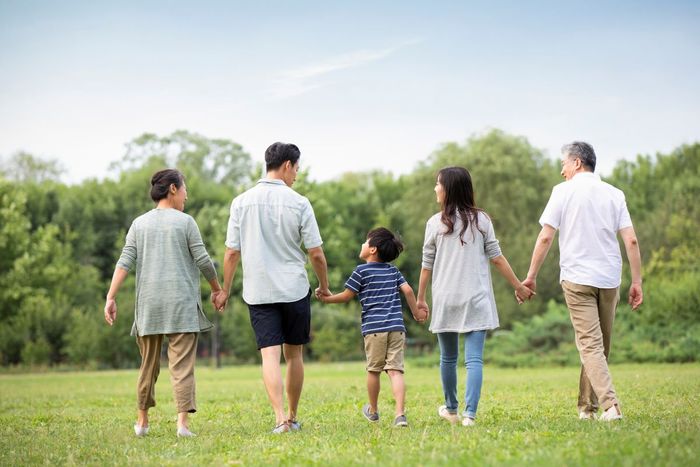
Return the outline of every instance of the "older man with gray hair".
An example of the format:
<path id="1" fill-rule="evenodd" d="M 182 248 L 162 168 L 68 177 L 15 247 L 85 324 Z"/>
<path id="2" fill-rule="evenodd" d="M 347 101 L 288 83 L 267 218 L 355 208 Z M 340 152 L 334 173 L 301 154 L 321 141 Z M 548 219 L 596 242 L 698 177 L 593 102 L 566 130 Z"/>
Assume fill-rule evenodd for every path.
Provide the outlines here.
<path id="1" fill-rule="evenodd" d="M 629 290 L 628 303 L 636 310 L 643 301 L 640 251 L 623 192 L 602 180 L 595 174 L 596 156 L 592 146 L 584 142 L 573 142 L 562 147 L 561 174 L 566 181 L 555 186 L 540 219 L 542 229 L 536 241 L 527 278 L 523 284 L 535 291 L 537 274 L 549 250 L 555 234 L 559 229 L 560 265 L 560 281 L 575 333 L 575 340 L 582 364 L 579 386 L 578 410 L 580 419 L 594 419 L 600 405 L 603 411 L 600 420 L 608 421 L 622 419 L 622 414 L 607 362 L 610 350 L 613 323 L 618 302 L 621 279 L 622 260 L 617 235 L 622 238 L 630 265 L 632 282 Z"/>

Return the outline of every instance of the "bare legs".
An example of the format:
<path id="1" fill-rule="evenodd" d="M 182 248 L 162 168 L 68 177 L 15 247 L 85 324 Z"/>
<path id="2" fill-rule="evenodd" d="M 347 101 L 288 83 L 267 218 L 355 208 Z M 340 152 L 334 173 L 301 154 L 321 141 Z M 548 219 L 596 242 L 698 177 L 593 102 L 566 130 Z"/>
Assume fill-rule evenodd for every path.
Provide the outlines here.
<path id="1" fill-rule="evenodd" d="M 378 413 L 378 397 L 380 390 L 380 377 L 381 373 L 368 371 L 367 374 L 367 386 L 370 408 L 370 413 Z"/>
<path id="2" fill-rule="evenodd" d="M 270 402 L 274 411 L 277 425 L 287 420 L 295 420 L 304 380 L 303 352 L 303 345 L 284 345 L 261 348 L 263 379 Z M 281 373 L 280 358 L 283 352 L 287 364 L 286 375 L 286 388 L 289 410 L 286 415 L 284 411 L 284 399 L 283 395 L 284 389 Z"/>
<path id="3" fill-rule="evenodd" d="M 138 409 L 137 420 L 137 425 L 140 427 L 148 427 L 148 409 L 142 410 L 144 409 Z"/>
<path id="4" fill-rule="evenodd" d="M 297 410 L 303 386 L 304 378 L 303 349 L 303 345 L 293 345 L 283 344 L 283 351 L 287 365 L 286 384 L 286 388 L 288 403 L 288 420 L 296 420 Z"/>
<path id="5" fill-rule="evenodd" d="M 392 391 L 395 401 L 395 416 L 405 415 L 405 385 L 403 376 L 403 372 L 396 370 L 386 370 L 391 382 Z M 367 371 L 367 387 L 371 414 L 378 412 L 378 398 L 380 390 L 380 377 L 381 373 Z"/>
<path id="6" fill-rule="evenodd" d="M 403 372 L 396 370 L 386 370 L 391 382 L 393 395 L 395 400 L 395 415 L 397 416 L 404 415 L 405 385 L 403 376 Z"/>

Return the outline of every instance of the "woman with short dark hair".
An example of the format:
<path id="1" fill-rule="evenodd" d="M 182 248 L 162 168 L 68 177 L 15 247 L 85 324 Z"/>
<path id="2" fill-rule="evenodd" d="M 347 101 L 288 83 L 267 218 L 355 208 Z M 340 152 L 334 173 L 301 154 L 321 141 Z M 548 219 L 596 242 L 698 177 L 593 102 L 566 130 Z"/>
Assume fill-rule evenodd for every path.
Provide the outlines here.
<path id="1" fill-rule="evenodd" d="M 215 268 L 206 250 L 198 227 L 194 219 L 183 212 L 188 195 L 184 177 L 178 170 L 168 169 L 155 173 L 151 180 L 151 197 L 156 204 L 155 208 L 136 218 L 129 229 L 121 255 L 116 266 L 104 308 L 105 319 L 109 325 L 113 324 L 117 314 L 116 295 L 128 272 L 135 267 L 136 275 L 135 314 L 131 334 L 136 337 L 142 359 L 137 384 L 138 416 L 134 429 L 137 436 L 148 434 L 148 410 L 156 404 L 154 391 L 160 368 L 160 356 L 163 337 L 167 335 L 169 365 L 178 414 L 177 435 L 183 437 L 195 436 L 188 428 L 188 414 L 196 412 L 194 371 L 198 333 L 209 330 L 214 326 L 203 313 L 201 299 L 199 276 L 200 270 L 211 286 L 212 300 L 222 292 Z"/>

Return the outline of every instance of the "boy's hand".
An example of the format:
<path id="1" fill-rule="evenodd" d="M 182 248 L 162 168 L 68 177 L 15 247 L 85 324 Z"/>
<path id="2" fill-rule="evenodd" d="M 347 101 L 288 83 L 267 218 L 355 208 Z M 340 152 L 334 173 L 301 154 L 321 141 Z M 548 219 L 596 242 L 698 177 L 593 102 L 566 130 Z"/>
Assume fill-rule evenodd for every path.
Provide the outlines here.
<path id="1" fill-rule="evenodd" d="M 424 323 L 427 318 L 427 312 L 423 311 L 425 310 L 420 310 L 415 314 L 413 315 L 414 319 L 419 323 Z"/>
<path id="2" fill-rule="evenodd" d="M 417 312 L 414 316 L 417 322 L 422 323 L 428 320 L 429 314 L 429 307 L 425 301 L 418 301 L 416 305 L 417 309 Z"/>
<path id="3" fill-rule="evenodd" d="M 315 291 L 315 295 L 318 300 L 325 303 L 325 297 L 331 296 L 332 292 L 328 289 L 321 289 L 319 286 Z"/>

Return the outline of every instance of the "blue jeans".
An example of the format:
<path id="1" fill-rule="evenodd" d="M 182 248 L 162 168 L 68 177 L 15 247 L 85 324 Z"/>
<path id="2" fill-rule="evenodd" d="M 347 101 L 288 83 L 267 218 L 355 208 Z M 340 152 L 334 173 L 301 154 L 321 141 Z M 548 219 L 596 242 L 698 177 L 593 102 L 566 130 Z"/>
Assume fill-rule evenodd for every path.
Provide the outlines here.
<path id="1" fill-rule="evenodd" d="M 464 415 L 471 418 L 475 418 L 480 397 L 483 377 L 483 353 L 486 331 L 472 331 L 464 334 L 465 338 L 465 363 L 467 371 Z M 448 412 L 456 414 L 458 410 L 457 387 L 457 364 L 459 349 L 459 333 L 446 332 L 437 334 L 440 351 L 440 370 L 445 401 Z"/>

